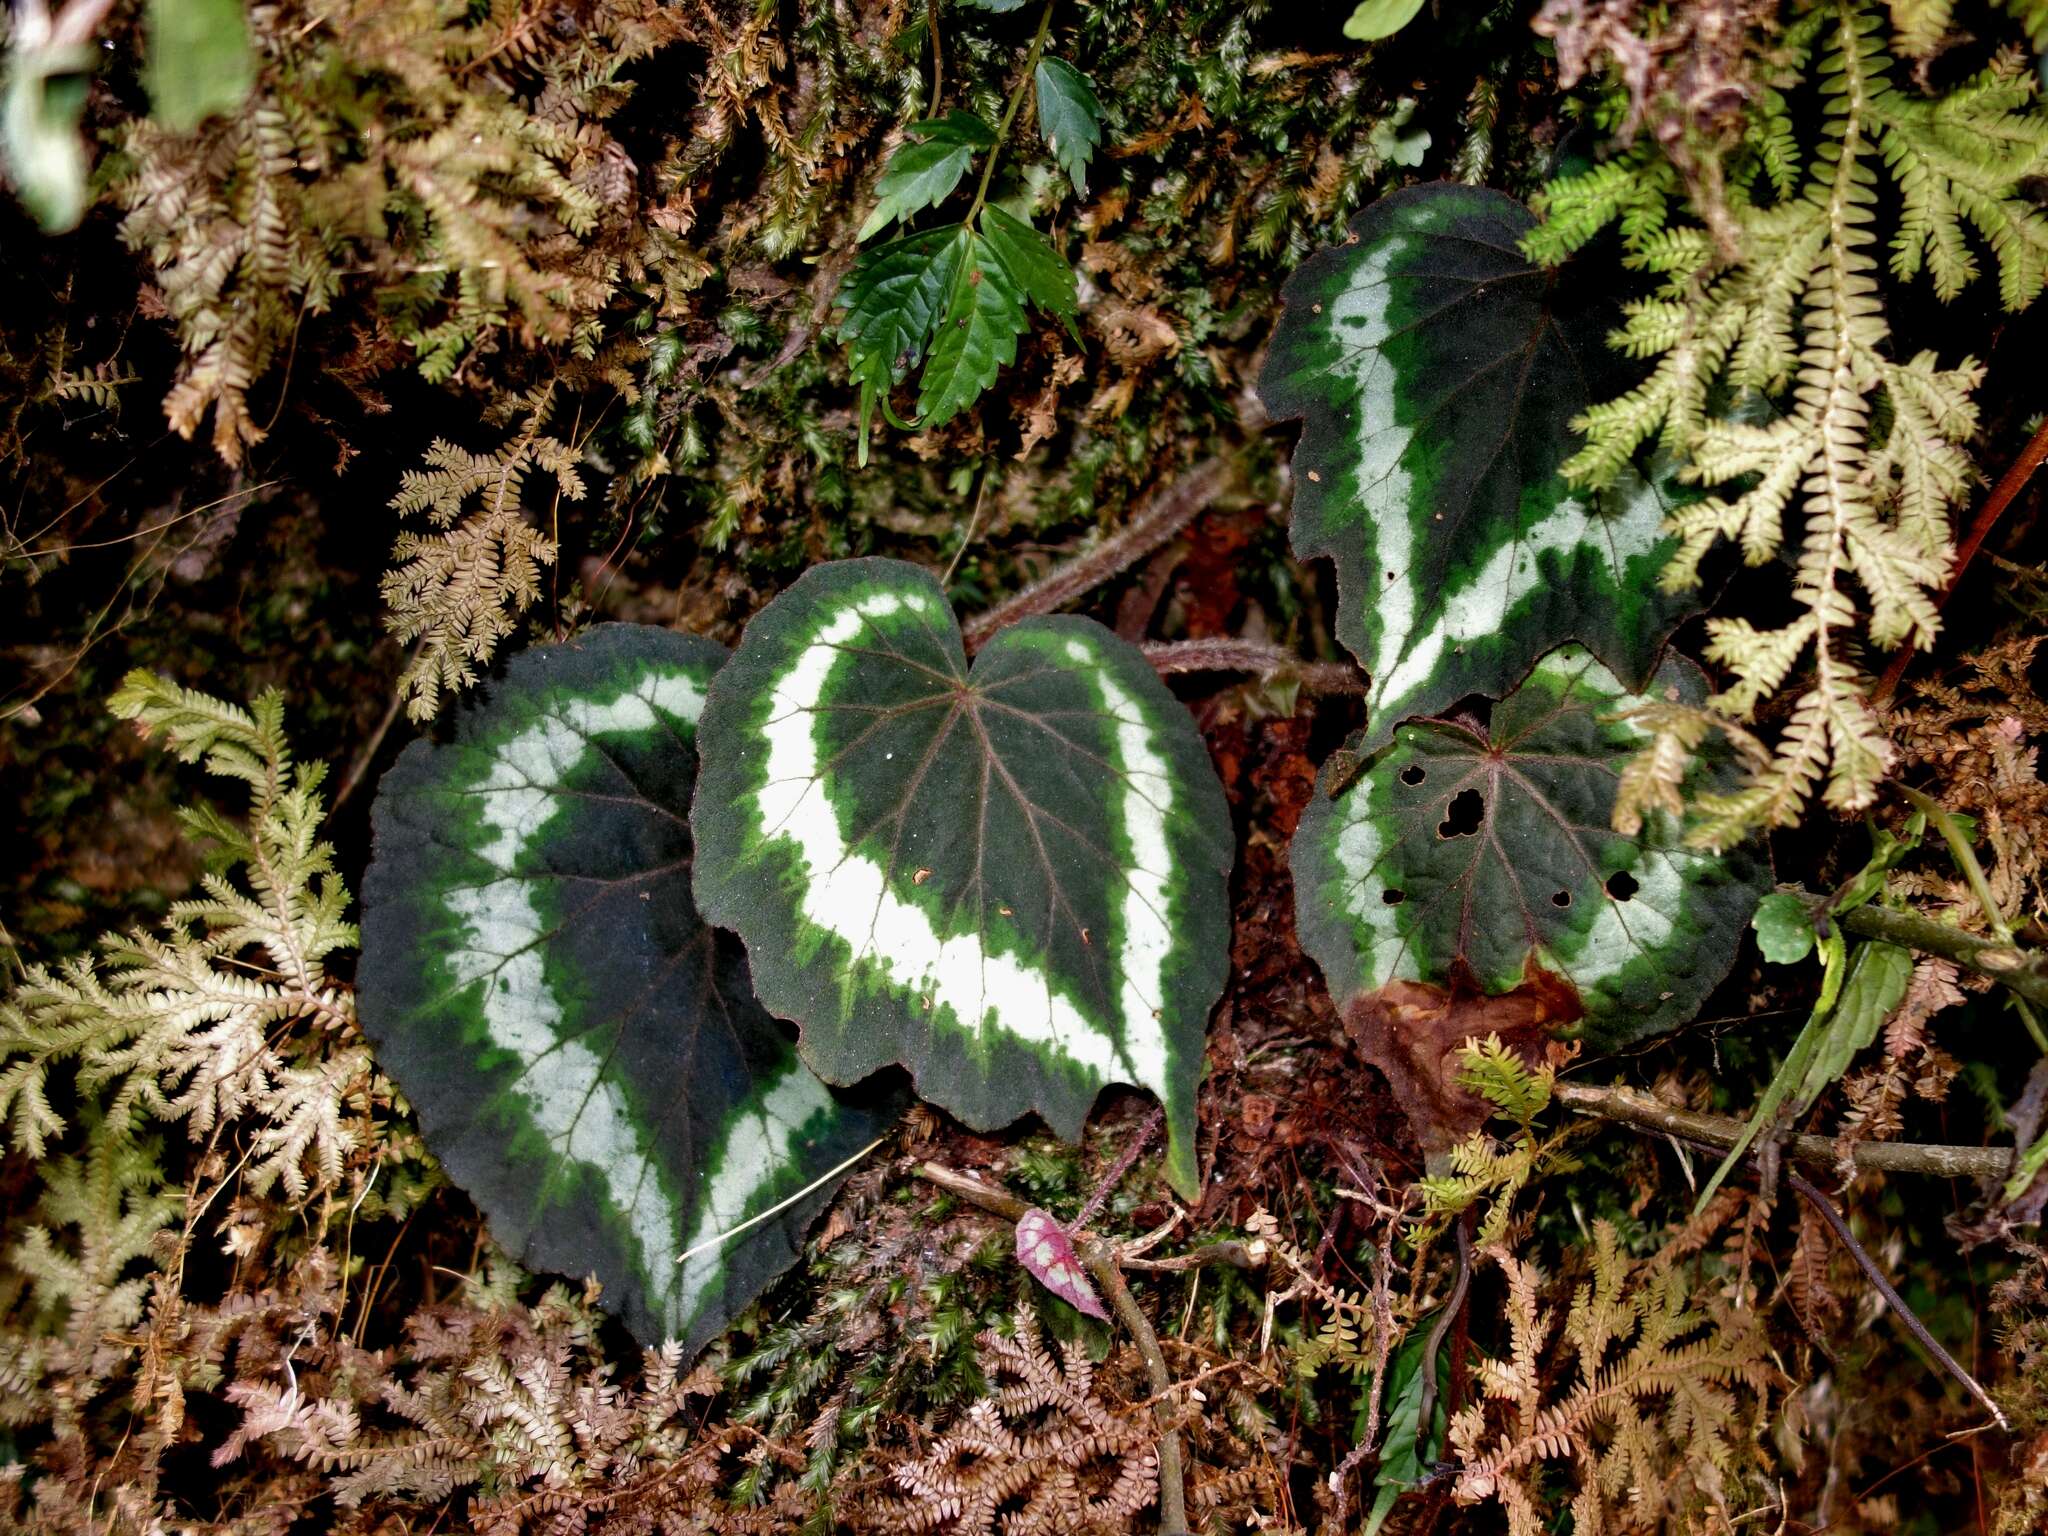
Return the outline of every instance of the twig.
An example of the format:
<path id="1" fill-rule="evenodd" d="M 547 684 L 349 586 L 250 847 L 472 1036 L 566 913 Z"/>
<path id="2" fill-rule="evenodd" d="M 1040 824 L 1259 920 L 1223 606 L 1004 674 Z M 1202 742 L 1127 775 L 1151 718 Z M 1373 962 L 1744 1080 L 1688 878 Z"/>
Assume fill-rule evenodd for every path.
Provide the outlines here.
<path id="1" fill-rule="evenodd" d="M 1267 642 L 1245 639 L 1226 638 L 1149 644 L 1141 648 L 1156 672 L 1164 675 L 1209 671 L 1251 672 L 1264 677 L 1283 676 L 1294 678 L 1308 692 L 1322 694 L 1363 694 L 1366 690 L 1365 680 L 1355 667 L 1340 663 L 1310 662 L 1281 647 Z"/>
<path id="2" fill-rule="evenodd" d="M 1078 1245 L 1078 1254 L 1130 1333 L 1144 1362 L 1155 1403 L 1154 1411 L 1159 1430 L 1161 1536 L 1187 1536 L 1185 1476 L 1177 1418 L 1165 1399 L 1174 1386 L 1156 1335 L 1123 1278 L 1113 1245 L 1090 1242 Z M 926 1181 L 982 1209 L 1014 1222 L 1030 1209 L 1022 1200 L 972 1177 L 929 1161 L 919 1164 L 916 1173 Z"/>
<path id="3" fill-rule="evenodd" d="M 994 141 L 989 150 L 972 204 L 963 222 L 972 228 L 987 198 L 1003 145 L 1017 116 L 1027 89 L 1033 86 L 1037 64 L 1049 33 L 1056 0 L 1048 0 L 1028 49 L 1018 79 L 996 128 Z"/>
<path id="4" fill-rule="evenodd" d="M 1392 1315 L 1388 1284 L 1391 1267 L 1394 1224 L 1390 1221 L 1383 1229 L 1377 1249 L 1379 1261 L 1375 1268 L 1372 1296 L 1374 1316 L 1374 1364 L 1364 1425 L 1357 1444 L 1330 1474 L 1328 1482 L 1335 1501 L 1335 1526 L 1341 1531 L 1349 1525 L 1349 1479 L 1377 1449 L 1386 1372 L 1391 1345 Z"/>
<path id="5" fill-rule="evenodd" d="M 2048 1009 L 2048 970 L 2041 957 L 1995 939 L 1971 934 L 1950 925 L 1909 913 L 1871 905 L 1861 906 L 1839 916 L 1841 928 L 1864 938 L 1873 938 L 1938 955 L 1994 979 L 2034 1005 Z"/>
<path id="6" fill-rule="evenodd" d="M 1263 1268 L 1265 1260 L 1265 1250 L 1261 1245 L 1233 1239 L 1226 1239 L 1203 1245 L 1171 1258 L 1154 1259 L 1121 1255 L 1120 1262 L 1123 1268 L 1152 1272 L 1178 1272 L 1212 1266 L 1225 1266 L 1249 1271 Z"/>
<path id="7" fill-rule="evenodd" d="M 1864 1274 L 1906 1328 L 1934 1358 L 1965 1390 L 1985 1407 L 2001 1429 L 2010 1432 L 2011 1425 L 1997 1403 L 1972 1375 L 1939 1343 L 1901 1297 L 1853 1233 L 1841 1213 L 1821 1191 L 1797 1172 L 1787 1169 L 1785 1175 L 1789 1184 L 1823 1217 Z"/>
<path id="8" fill-rule="evenodd" d="M 1082 1252 L 1083 1261 L 1130 1333 L 1145 1363 L 1155 1401 L 1172 1390 L 1173 1383 L 1154 1331 L 1131 1292 L 1111 1252 L 1091 1243 Z M 1156 1401 L 1153 1412 L 1159 1431 L 1159 1492 L 1161 1536 L 1188 1536 L 1182 1451 L 1177 1412 L 1169 1402 Z"/>
<path id="9" fill-rule="evenodd" d="M 1052 612 L 1096 587 L 1162 546 L 1215 499 L 1227 477 L 1222 461 L 1210 459 L 1194 467 L 1159 492 L 1122 529 L 963 626 L 964 645 L 971 652 L 983 645 L 1000 629 L 1023 618 Z"/>
<path id="10" fill-rule="evenodd" d="M 380 721 L 355 755 L 334 796 L 329 808 L 329 814 L 338 811 L 360 784 L 380 749 L 404 702 L 404 691 L 395 686 Z M 416 643 L 401 674 L 410 668 L 412 660 L 418 656 L 423 641 Z"/>
<path id="11" fill-rule="evenodd" d="M 1936 610 L 1943 607 L 1956 590 L 1966 570 L 2001 515 L 2027 485 L 2048 454 L 2048 416 L 2044 419 L 2022 451 L 1996 484 L 1957 550 L 1947 585 L 1935 599 Z M 1916 650 L 1910 642 L 1901 646 L 1876 687 L 1874 698 L 1881 707 L 1889 704 Z"/>
<path id="12" fill-rule="evenodd" d="M 1553 1098 L 1580 1113 L 1726 1150 L 1734 1145 L 1745 1126 L 1734 1118 L 1672 1108 L 1627 1087 L 1560 1082 L 1553 1087 Z M 2002 1179 L 2010 1168 L 2012 1149 L 1908 1143 L 1863 1141 L 1853 1143 L 1849 1153 L 1857 1169 L 1989 1180 Z M 1840 1162 L 1841 1142 L 1825 1136 L 1805 1134 L 1786 1137 L 1781 1150 L 1795 1160 L 1830 1168 Z"/>

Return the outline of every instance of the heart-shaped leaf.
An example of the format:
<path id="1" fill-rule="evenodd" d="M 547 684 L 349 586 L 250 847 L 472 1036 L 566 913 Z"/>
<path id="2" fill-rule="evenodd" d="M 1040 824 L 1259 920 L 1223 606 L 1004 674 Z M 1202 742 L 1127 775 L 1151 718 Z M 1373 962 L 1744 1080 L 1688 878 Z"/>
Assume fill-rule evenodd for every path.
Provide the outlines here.
<path id="1" fill-rule="evenodd" d="M 1604 346 L 1600 302 L 1580 302 L 1556 274 L 1529 263 L 1517 243 L 1535 221 L 1521 204 L 1499 192 L 1442 182 L 1383 197 L 1353 221 L 1350 243 L 1315 255 L 1292 277 L 1259 390 L 1272 416 L 1305 418 L 1296 451 L 1291 540 L 1299 556 L 1332 558 L 1340 588 L 1336 632 L 1371 675 L 1366 750 L 1385 743 L 1403 718 L 1442 711 L 1467 694 L 1505 695 L 1540 655 L 1569 640 L 1583 643 L 1634 688 L 1646 684 L 1666 637 L 1699 597 L 1661 593 L 1655 578 L 1675 544 L 1662 533 L 1667 497 L 1639 479 L 1600 499 L 1568 487 L 1559 469 L 1578 441 L 1570 420 L 1589 403 L 1585 369 Z"/>
<path id="2" fill-rule="evenodd" d="M 646 1344 L 679 1337 L 694 1352 L 796 1257 L 805 1227 L 830 1194 L 830 1182 L 727 1243 L 713 1241 L 831 1171 L 887 1124 L 883 1107 L 837 1097 L 800 1063 L 782 1027 L 755 1002 L 740 946 L 703 923 L 691 901 L 688 809 L 696 776 L 695 723 L 724 649 L 708 641 L 639 625 L 605 625 L 575 644 L 534 649 L 515 659 L 488 698 L 457 715 L 452 741 L 412 743 L 384 779 L 373 813 L 376 855 L 366 878 L 359 1011 L 378 1053 L 418 1112 L 430 1146 L 486 1215 L 496 1239 L 537 1268 L 599 1276 L 610 1304 Z"/>
<path id="3" fill-rule="evenodd" d="M 700 851 L 694 879 L 700 909 L 745 939 L 762 1002 L 799 1025 L 802 1055 L 828 1081 L 848 1084 L 893 1061 L 910 1067 L 922 1095 L 983 1130 L 1036 1110 L 1062 1135 L 1076 1137 L 1100 1088 L 1117 1081 L 1152 1089 L 1167 1106 L 1170 1176 L 1188 1198 L 1195 1196 L 1194 1103 L 1206 1023 L 1226 972 L 1232 831 L 1220 787 L 1189 717 L 1136 650 L 1089 620 L 1033 619 L 998 632 L 969 671 L 957 625 L 938 582 L 915 566 L 859 559 L 814 568 L 757 615 L 712 690 L 700 731 L 705 769 L 692 816 Z"/>
<path id="4" fill-rule="evenodd" d="M 1686 847 L 1676 819 L 1654 811 L 1636 838 L 1613 832 L 1609 820 L 1620 770 L 1645 742 L 1643 731 L 1617 716 L 1640 703 L 1585 649 L 1567 645 L 1544 659 L 1519 689 L 1494 706 L 1488 726 L 1464 719 L 1409 721 L 1346 793 L 1317 796 L 1301 819 L 1291 851 L 1301 942 L 1321 967 L 1340 1006 L 1397 982 L 1501 994 L 1523 990 L 1535 971 L 1574 989 L 1582 1034 L 1597 1049 L 1610 1049 L 1669 1029 L 1689 1018 L 1726 972 L 1769 878 L 1761 862 L 1743 848 L 1716 855 Z M 1705 682 L 1691 663 L 1673 658 L 1656 675 L 1655 693 L 1695 705 L 1704 700 Z M 1732 764 L 1703 757 L 1693 771 L 1720 783 L 1733 777 Z"/>

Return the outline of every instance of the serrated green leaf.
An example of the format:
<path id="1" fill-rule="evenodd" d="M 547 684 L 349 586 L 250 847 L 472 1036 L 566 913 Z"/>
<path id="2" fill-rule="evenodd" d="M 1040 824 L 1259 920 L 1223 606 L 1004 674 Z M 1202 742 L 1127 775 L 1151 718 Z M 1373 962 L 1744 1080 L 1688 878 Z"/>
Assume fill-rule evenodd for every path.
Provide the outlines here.
<path id="1" fill-rule="evenodd" d="M 1421 11 L 1424 0 L 1361 0 L 1343 27 L 1344 37 L 1360 41 L 1375 41 L 1391 36 L 1405 28 Z"/>
<path id="2" fill-rule="evenodd" d="M 1600 502 L 1569 487 L 1558 470 L 1577 440 L 1569 422 L 1588 403 L 1584 371 L 1604 345 L 1595 303 L 1581 301 L 1521 255 L 1516 242 L 1534 221 L 1524 206 L 1499 192 L 1444 183 L 1408 189 L 1378 201 L 1352 223 L 1352 243 L 1316 255 L 1292 277 L 1259 391 L 1274 418 L 1305 417 L 1294 459 L 1293 547 L 1302 558 L 1330 557 L 1338 577 L 1337 634 L 1371 675 L 1366 748 L 1381 746 L 1404 717 L 1438 713 L 1469 693 L 1499 697 L 1515 685 L 1537 657 L 1567 640 L 1583 643 L 1632 688 L 1645 682 L 1671 629 L 1700 599 L 1661 593 L 1655 579 L 1674 545 L 1662 532 L 1667 498 L 1642 482 Z"/>
<path id="3" fill-rule="evenodd" d="M 1408 721 L 1340 798 L 1318 795 L 1300 820 L 1291 851 L 1301 941 L 1320 966 L 1340 1007 L 1397 979 L 1444 987 L 1463 974 L 1491 995 L 1518 987 L 1531 961 L 1572 984 L 1584 1011 L 1581 1032 L 1596 1049 L 1613 1049 L 1683 1023 L 1727 972 L 1747 921 L 1768 885 L 1767 871 L 1745 849 L 1714 856 L 1687 847 L 1675 818 L 1653 813 L 1636 839 L 1616 834 L 1609 823 L 1617 773 L 1645 740 L 1637 726 L 1614 717 L 1640 702 L 1583 648 L 1568 645 L 1543 660 L 1522 687 L 1494 706 L 1487 727 L 1465 719 Z M 1695 666 L 1673 658 L 1657 673 L 1653 691 L 1699 704 L 1707 689 Z M 1733 775 L 1732 763 L 1702 760 L 1693 772 L 1717 784 Z"/>
<path id="4" fill-rule="evenodd" d="M 1038 64 L 1034 78 L 1038 120 L 1041 134 L 1078 194 L 1087 192 L 1086 172 L 1094 151 L 1100 145 L 1102 108 L 1088 77 L 1060 59 L 1045 56 Z"/>
<path id="5" fill-rule="evenodd" d="M 1072 267 L 1035 228 L 992 204 L 984 209 L 980 217 L 982 234 L 1015 283 L 1033 303 L 1063 321 L 1075 341 L 1079 344 L 1077 278 Z"/>
<path id="6" fill-rule="evenodd" d="M 993 129 L 973 114 L 955 110 L 942 118 L 915 125 L 910 132 L 918 137 L 897 147 L 876 183 L 877 202 L 858 232 L 857 241 L 865 241 L 891 222 L 906 219 L 927 206 L 935 206 L 952 193 L 978 154 L 994 145 Z"/>
<path id="7" fill-rule="evenodd" d="M 1775 964 L 1794 964 L 1804 959 L 1813 951 L 1815 939 L 1813 924 L 1805 904 L 1798 895 L 1790 892 L 1773 892 L 1763 898 L 1751 920 L 1760 951 L 1766 961 Z"/>
<path id="8" fill-rule="evenodd" d="M 608 1304 L 650 1346 L 672 1336 L 701 1347 L 791 1261 L 829 1186 L 726 1243 L 677 1259 L 809 1184 L 879 1133 L 883 1111 L 833 1094 L 800 1063 L 781 1026 L 754 1001 L 743 953 L 699 918 L 690 894 L 688 808 L 697 775 L 695 723 L 724 649 L 699 638 L 623 623 L 517 657 L 484 702 L 464 708 L 447 743 L 414 742 L 384 779 L 372 814 L 376 854 L 366 877 L 359 1011 L 378 1055 L 417 1110 L 430 1147 L 485 1214 L 498 1241 L 535 1267 L 600 1277 Z"/>
<path id="9" fill-rule="evenodd" d="M 919 233 L 860 254 L 841 289 L 838 301 L 847 309 L 838 334 L 849 347 L 849 369 L 861 387 L 860 432 L 863 459 L 874 406 L 922 360 L 936 324 L 950 298 L 955 278 L 970 244 L 970 233 L 963 224 Z"/>
<path id="10" fill-rule="evenodd" d="M 255 80 L 255 62 L 242 0 L 149 0 L 146 29 L 148 42 L 146 77 L 153 119 L 172 132 L 189 132 L 210 116 L 231 114 L 240 108 Z"/>
<path id="11" fill-rule="evenodd" d="M 1159 1095 L 1167 1110 L 1170 1176 L 1183 1195 L 1195 1196 L 1194 1103 L 1206 1023 L 1225 976 L 1233 834 L 1220 787 L 1190 718 L 1135 649 L 1089 620 L 1038 618 L 1001 630 L 968 668 L 957 625 L 937 581 L 916 566 L 870 558 L 815 567 L 756 616 L 712 690 L 701 727 L 704 773 L 692 816 L 700 849 L 694 879 L 701 910 L 745 939 L 762 1001 L 799 1025 L 802 1055 L 827 1081 L 852 1082 L 894 1062 L 910 1068 L 920 1093 L 976 1128 L 996 1128 L 1034 1110 L 1071 1139 L 1106 1083 L 1134 1083 Z"/>
<path id="12" fill-rule="evenodd" d="M 926 429 L 941 425 L 972 404 L 1016 356 L 1016 342 L 1026 325 L 1022 292 L 986 239 L 972 233 L 953 277 L 947 304 L 934 335 L 920 385 L 919 416 Z"/>

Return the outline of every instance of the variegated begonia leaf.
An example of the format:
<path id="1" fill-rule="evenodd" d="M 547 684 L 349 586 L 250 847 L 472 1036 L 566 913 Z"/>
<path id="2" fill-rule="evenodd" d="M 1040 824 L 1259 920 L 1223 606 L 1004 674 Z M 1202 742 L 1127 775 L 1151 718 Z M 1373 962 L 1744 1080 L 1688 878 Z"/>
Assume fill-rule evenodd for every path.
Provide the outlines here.
<path id="1" fill-rule="evenodd" d="M 484 1213 L 497 1240 L 535 1268 L 600 1278 L 605 1300 L 648 1345 L 677 1337 L 694 1353 L 790 1263 L 831 1185 L 722 1244 L 711 1241 L 822 1177 L 886 1127 L 886 1105 L 837 1096 L 800 1062 L 784 1027 L 755 1002 L 741 946 L 704 924 L 691 900 L 688 810 L 697 775 L 696 722 L 725 649 L 707 640 L 620 623 L 514 658 L 501 682 L 457 715 L 449 741 L 412 743 L 384 779 L 372 814 L 376 853 L 366 879 L 358 1009 L 379 1057 L 417 1110 L 430 1147 Z"/>
<path id="2" fill-rule="evenodd" d="M 1186 1196 L 1195 1196 L 1194 1107 L 1207 1019 L 1226 975 L 1232 830 L 1220 786 L 1191 719 L 1136 650 L 1090 620 L 1040 617 L 1000 630 L 969 669 L 957 624 L 938 582 L 913 565 L 869 558 L 815 567 L 756 616 L 713 688 L 700 730 L 704 769 L 692 816 L 700 853 L 693 879 L 701 910 L 745 939 L 761 1001 L 799 1026 L 802 1055 L 829 1082 L 850 1083 L 891 1062 L 907 1065 L 922 1096 L 982 1130 L 1037 1110 L 1061 1135 L 1076 1137 L 1101 1087 L 1120 1081 L 1153 1090 L 1167 1108 L 1170 1177 Z"/>
<path id="3" fill-rule="evenodd" d="M 1700 599 L 1661 592 L 1655 578 L 1675 544 L 1663 534 L 1666 494 L 1639 479 L 1601 498 L 1567 485 L 1559 469 L 1578 444 L 1570 420 L 1589 404 L 1584 365 L 1601 357 L 1604 326 L 1598 302 L 1580 303 L 1561 274 L 1532 265 L 1517 247 L 1534 218 L 1510 196 L 1481 188 L 1439 182 L 1379 199 L 1354 220 L 1349 243 L 1316 254 L 1291 278 L 1259 391 L 1273 417 L 1305 419 L 1295 458 L 1291 542 L 1298 556 L 1331 558 L 1338 580 L 1337 635 L 1370 674 L 1366 749 L 1384 744 L 1402 719 L 1441 712 L 1468 694 L 1502 697 L 1542 654 L 1567 641 L 1583 642 L 1632 688 L 1646 683 L 1670 630 Z"/>
<path id="4" fill-rule="evenodd" d="M 1611 1049 L 1684 1023 L 1725 975 L 1760 897 L 1770 888 L 1767 867 L 1746 848 L 1715 855 L 1686 847 L 1677 819 L 1655 810 L 1635 838 L 1610 829 L 1619 773 L 1647 741 L 1639 727 L 1615 717 L 1642 702 L 1582 647 L 1566 646 L 1543 659 L 1520 688 L 1492 707 L 1489 724 L 1463 719 L 1408 720 L 1343 793 L 1316 795 L 1297 827 L 1291 851 L 1301 942 L 1320 966 L 1340 1007 L 1398 981 L 1502 995 L 1524 985 L 1535 967 L 1561 979 L 1576 993 L 1582 1036 L 1596 1049 Z M 1690 661 L 1668 660 L 1651 683 L 1654 693 L 1698 705 L 1705 682 Z M 1733 777 L 1733 765 L 1706 754 L 1693 772 L 1721 783 Z"/>
<path id="5" fill-rule="evenodd" d="M 1108 1314 L 1089 1281 L 1087 1273 L 1070 1236 L 1053 1216 L 1035 1207 L 1026 1211 L 1017 1221 L 1015 1235 L 1016 1255 L 1026 1270 L 1046 1288 L 1088 1316 L 1107 1321 Z"/>

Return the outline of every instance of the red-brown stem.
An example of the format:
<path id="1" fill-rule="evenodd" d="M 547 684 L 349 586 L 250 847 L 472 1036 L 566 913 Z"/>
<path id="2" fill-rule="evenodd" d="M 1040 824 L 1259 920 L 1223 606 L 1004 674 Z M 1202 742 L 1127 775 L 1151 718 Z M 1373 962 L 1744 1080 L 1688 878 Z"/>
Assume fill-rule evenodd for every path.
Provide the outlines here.
<path id="1" fill-rule="evenodd" d="M 1222 462 L 1212 459 L 1195 466 L 1153 497 L 1124 528 L 988 611 L 967 621 L 962 628 L 967 651 L 976 651 L 1001 628 L 1022 618 L 1049 613 L 1067 604 L 1159 548 L 1215 499 L 1227 478 Z"/>
<path id="2" fill-rule="evenodd" d="M 2048 414 L 2018 457 L 1995 485 L 1957 551 L 1948 584 L 1936 600 L 1937 609 L 1942 608 L 1957 589 L 1964 574 L 2001 515 L 2026 487 L 2038 468 L 2048 457 Z M 1876 687 L 1875 700 L 1881 707 L 1889 704 L 1915 651 L 1910 642 L 1901 646 Z"/>
<path id="3" fill-rule="evenodd" d="M 1231 638 L 1209 639 L 1147 644 L 1141 649 L 1160 675 L 1209 671 L 1249 672 L 1263 677 L 1290 676 L 1312 694 L 1365 693 L 1366 680 L 1356 668 L 1348 664 L 1307 661 L 1288 650 L 1265 641 Z"/>

